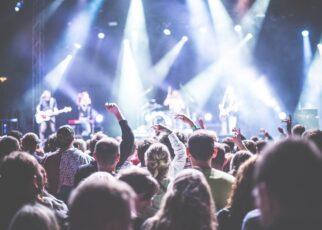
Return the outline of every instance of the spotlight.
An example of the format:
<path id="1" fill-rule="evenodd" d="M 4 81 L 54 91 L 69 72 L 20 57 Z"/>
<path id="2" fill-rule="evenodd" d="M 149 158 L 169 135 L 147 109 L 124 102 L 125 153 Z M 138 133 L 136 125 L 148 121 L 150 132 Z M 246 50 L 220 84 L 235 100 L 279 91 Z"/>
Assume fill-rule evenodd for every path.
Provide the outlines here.
<path id="1" fill-rule="evenodd" d="M 101 40 L 105 38 L 105 34 L 101 32 L 99 33 L 97 34 L 99 35 L 97 35 L 100 40 L 101 38 Z"/>
<path id="2" fill-rule="evenodd" d="M 189 40 L 187 36 L 183 36 L 182 39 L 183 42 L 187 42 Z"/>
<path id="3" fill-rule="evenodd" d="M 74 43 L 74 47 L 77 49 L 81 49 L 82 47 L 82 45 L 78 43 Z"/>
<path id="4" fill-rule="evenodd" d="M 163 32 L 166 36 L 170 36 L 172 32 L 171 31 L 171 30 L 167 28 L 163 30 Z"/>
<path id="5" fill-rule="evenodd" d="M 322 43 L 321 43 L 317 45 L 318 48 L 321 53 L 322 51 Z"/>
<path id="6" fill-rule="evenodd" d="M 104 119 L 103 115 L 99 114 L 98 114 L 95 119 L 97 123 L 102 123 Z"/>
<path id="7" fill-rule="evenodd" d="M 287 118 L 287 114 L 284 112 L 280 112 L 279 115 L 280 120 L 285 120 Z"/>
<path id="8" fill-rule="evenodd" d="M 242 27 L 240 25 L 236 25 L 234 28 L 235 31 L 239 33 L 242 31 Z"/>
<path id="9" fill-rule="evenodd" d="M 253 34 L 252 33 L 248 33 L 246 36 L 246 39 L 247 41 L 252 39 L 253 38 Z"/>
<path id="10" fill-rule="evenodd" d="M 74 55 L 71 54 L 67 55 L 67 59 L 71 60 L 72 58 L 73 60 L 73 56 Z"/>
<path id="11" fill-rule="evenodd" d="M 209 122 L 210 121 L 213 119 L 213 115 L 210 113 L 206 113 L 204 116 L 205 121 Z"/>
<path id="12" fill-rule="evenodd" d="M 304 37 L 308 37 L 309 35 L 309 31 L 305 30 L 302 31 L 302 36 Z"/>
<path id="13" fill-rule="evenodd" d="M 22 8 L 24 4 L 24 1 L 22 0 L 20 1 L 18 1 L 15 6 L 15 8 L 14 8 L 16 12 L 19 12 Z"/>

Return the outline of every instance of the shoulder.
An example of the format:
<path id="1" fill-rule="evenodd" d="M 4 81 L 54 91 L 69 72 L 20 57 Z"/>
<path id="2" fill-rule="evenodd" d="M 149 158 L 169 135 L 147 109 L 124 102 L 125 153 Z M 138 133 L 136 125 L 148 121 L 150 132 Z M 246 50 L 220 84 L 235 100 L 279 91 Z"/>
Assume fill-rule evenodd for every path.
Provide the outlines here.
<path id="1" fill-rule="evenodd" d="M 154 217 L 150 217 L 152 218 L 147 219 L 143 224 L 141 227 L 141 230 L 152 230 L 156 222 L 156 218 Z"/>
<path id="2" fill-rule="evenodd" d="M 211 172 L 210 177 L 214 179 L 220 179 L 232 184 L 235 180 L 235 178 L 231 175 L 225 172 L 219 170 L 213 169 L 211 169 Z"/>

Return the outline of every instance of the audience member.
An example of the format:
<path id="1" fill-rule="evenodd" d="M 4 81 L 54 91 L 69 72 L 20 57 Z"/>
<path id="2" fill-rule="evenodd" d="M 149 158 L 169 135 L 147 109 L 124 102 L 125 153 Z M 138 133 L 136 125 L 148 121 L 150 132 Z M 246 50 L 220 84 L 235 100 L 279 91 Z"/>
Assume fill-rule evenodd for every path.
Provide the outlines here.
<path id="1" fill-rule="evenodd" d="M 8 132 L 7 136 L 13 137 L 18 140 L 18 141 L 21 146 L 21 140 L 23 136 L 23 134 L 18 130 L 12 130 Z"/>
<path id="2" fill-rule="evenodd" d="M 12 152 L 17 151 L 21 148 L 20 147 L 18 140 L 16 138 L 9 136 L 5 136 L 0 139 L 0 162 L 4 157 L 8 155 Z"/>
<path id="3" fill-rule="evenodd" d="M 186 169 L 179 173 L 174 180 L 172 185 L 170 185 L 168 191 L 165 196 L 161 209 L 157 212 L 155 216 L 147 220 L 142 227 L 143 230 L 161 230 L 165 229 L 170 230 L 179 230 L 177 229 L 192 230 L 200 229 L 207 230 L 215 230 L 216 226 L 215 207 L 209 186 L 203 174 L 197 170 L 191 169 Z"/>
<path id="4" fill-rule="evenodd" d="M 92 161 L 91 157 L 83 153 L 79 150 L 73 147 L 74 135 L 74 130 L 69 126 L 61 126 L 57 132 L 57 142 L 59 150 L 53 153 L 46 156 L 43 161 L 44 169 L 45 167 L 48 177 L 48 191 L 52 194 L 57 196 L 64 201 L 67 201 L 69 195 L 74 185 L 74 177 L 76 172 L 81 165 L 86 164 Z"/>
<path id="5" fill-rule="evenodd" d="M 297 137 L 301 137 L 302 135 L 305 131 L 305 127 L 302 125 L 297 124 L 297 125 L 294 126 L 291 131 L 292 135 L 292 136 Z"/>
<path id="6" fill-rule="evenodd" d="M 36 151 L 39 146 L 40 141 L 37 135 L 33 133 L 27 133 L 22 137 L 21 142 L 22 147 L 21 145 L 23 151 L 27 152 L 36 158 L 38 162 L 41 162 L 43 157 L 39 154 L 38 155 L 37 151 Z"/>
<path id="7" fill-rule="evenodd" d="M 73 145 L 73 146 L 84 153 L 86 152 L 86 142 L 82 139 L 78 138 L 74 140 Z"/>
<path id="8" fill-rule="evenodd" d="M 216 206 L 219 210 L 223 208 L 227 205 L 227 199 L 231 191 L 233 183 L 235 179 L 230 175 L 226 173 L 212 168 L 211 166 L 211 162 L 214 151 L 215 143 L 215 138 L 212 134 L 207 131 L 203 130 L 198 130 L 193 133 L 188 142 L 188 155 L 191 160 L 192 166 L 201 170 L 205 176 L 210 186 L 211 190 Z"/>
<path id="9" fill-rule="evenodd" d="M 220 145 L 216 145 L 215 148 L 215 152 L 212 158 L 212 168 L 223 171 L 225 163 L 226 163 L 225 152 L 225 151 L 224 147 Z"/>
<path id="10" fill-rule="evenodd" d="M 133 222 L 133 230 L 139 230 L 144 221 L 149 217 L 150 217 L 146 210 L 151 207 L 152 201 L 153 196 L 157 193 L 159 189 L 159 185 L 158 183 L 147 170 L 140 168 L 136 167 L 132 167 L 132 168 L 121 170 L 118 175 L 118 179 L 125 182 L 132 187 L 136 194 L 136 216 Z"/>
<path id="11" fill-rule="evenodd" d="M 286 139 L 266 149 L 260 157 L 256 166 L 255 175 L 256 186 L 254 192 L 257 205 L 261 212 L 261 217 L 263 224 L 267 229 L 271 230 L 293 229 L 291 230 L 304 229 L 311 229 L 309 230 L 321 229 L 322 223 L 321 215 L 322 211 L 322 201 L 321 197 L 322 191 L 322 183 L 320 179 L 322 173 L 321 154 L 315 146 L 303 140 L 291 139 Z"/>
<path id="12" fill-rule="evenodd" d="M 232 230 L 240 230 L 242 225 L 243 218 L 248 212 L 254 209 L 255 205 L 253 201 L 252 193 L 253 187 L 253 182 L 254 172 L 256 160 L 256 156 L 249 159 L 241 165 L 237 173 L 235 182 L 232 187 L 232 192 L 229 197 L 227 206 L 219 212 L 217 217 L 218 221 L 218 229 L 223 230 L 227 229 Z"/>
<path id="13" fill-rule="evenodd" d="M 11 222 L 9 229 L 10 230 L 23 230 L 27 229 L 38 230 L 60 230 L 60 227 L 54 214 L 51 210 L 42 205 L 38 204 L 35 204 L 31 205 L 26 205 L 21 208 L 16 214 Z"/>
<path id="14" fill-rule="evenodd" d="M 140 166 L 143 167 L 145 167 L 145 153 L 150 146 L 155 143 L 157 143 L 158 142 L 154 139 L 152 138 L 148 138 L 138 142 L 137 147 L 137 154 L 140 162 Z"/>
<path id="15" fill-rule="evenodd" d="M 234 176 L 236 175 L 239 168 L 242 164 L 250 158 L 252 157 L 252 154 L 248 151 L 242 150 L 235 153 L 235 154 L 232 159 L 230 163 L 230 174 Z"/>
<path id="16" fill-rule="evenodd" d="M 109 174 L 105 172 L 98 172 L 93 174 L 80 183 L 78 187 L 72 192 L 69 202 L 70 212 L 70 230 L 106 230 L 104 229 L 113 230 L 131 230 L 131 215 L 134 210 L 134 204 L 135 194 L 129 185 L 114 178 Z"/>

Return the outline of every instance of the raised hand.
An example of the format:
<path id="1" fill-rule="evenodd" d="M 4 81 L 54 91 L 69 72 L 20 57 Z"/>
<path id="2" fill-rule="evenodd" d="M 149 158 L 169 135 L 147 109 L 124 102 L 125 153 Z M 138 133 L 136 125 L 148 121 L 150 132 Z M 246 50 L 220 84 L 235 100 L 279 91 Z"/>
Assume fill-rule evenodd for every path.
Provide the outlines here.
<path id="1" fill-rule="evenodd" d="M 169 134 L 172 133 L 172 130 L 165 126 L 160 124 L 156 124 L 158 125 L 153 125 L 152 127 L 156 132 L 157 133 L 164 132 Z"/>
<path id="2" fill-rule="evenodd" d="M 105 106 L 106 110 L 111 113 L 120 121 L 120 120 L 124 120 L 124 118 L 118 106 L 116 105 L 118 104 L 112 103 L 106 103 Z"/>
<path id="3" fill-rule="evenodd" d="M 176 116 L 175 114 L 175 119 L 181 120 L 182 122 L 192 127 L 196 125 L 194 123 L 187 115 L 183 114 L 177 114 Z"/>

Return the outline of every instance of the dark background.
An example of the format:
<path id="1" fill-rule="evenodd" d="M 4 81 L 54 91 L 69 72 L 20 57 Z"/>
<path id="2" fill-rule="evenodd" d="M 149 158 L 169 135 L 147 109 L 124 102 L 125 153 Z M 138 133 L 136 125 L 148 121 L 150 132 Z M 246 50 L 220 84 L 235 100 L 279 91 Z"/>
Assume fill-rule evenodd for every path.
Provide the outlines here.
<path id="1" fill-rule="evenodd" d="M 308 28 L 314 54 L 322 32 L 322 0 L 271 0 L 269 8 L 253 55 L 257 68 L 266 75 L 275 92 L 280 98 L 287 112 L 293 113 L 296 108 L 302 89 L 304 79 L 302 57 L 302 37 L 300 31 Z M 16 2 L 12 0 L 1 0 L 0 7 L 0 76 L 8 76 L 8 81 L 0 85 L 0 118 L 15 117 L 20 118 L 20 128 L 24 131 L 31 129 L 33 112 L 30 99 L 27 95 L 32 85 L 31 57 L 32 19 L 32 0 L 25 0 L 24 8 L 18 14 L 14 10 Z M 86 90 L 91 94 L 95 109 L 103 113 L 103 102 L 115 100 L 112 96 L 112 84 L 115 74 L 129 4 L 129 0 L 106 0 L 92 26 L 86 46 L 82 48 L 67 74 L 72 86 L 79 91 Z M 189 22 L 190 17 L 185 0 L 144 0 L 145 15 L 150 43 L 150 50 L 153 63 L 157 62 L 183 35 L 188 35 L 190 30 Z M 47 22 L 45 28 L 45 73 L 49 72 L 68 52 L 69 47 L 61 47 L 58 42 L 62 37 L 69 22 L 77 11 L 77 0 L 65 0 L 63 4 Z M 189 41 L 184 48 L 169 72 L 165 83 L 176 87 L 187 82 L 209 65 L 207 61 L 199 60 L 194 49 L 193 42 Z M 235 11 L 236 0 L 222 0 L 234 20 L 238 23 L 238 17 Z M 71 100 L 58 90 L 54 94 L 59 103 L 60 107 L 73 104 Z M 104 31 L 108 37 L 102 41 L 105 49 L 97 49 L 97 35 L 98 31 Z M 164 27 L 171 27 L 172 33 L 170 38 L 163 35 Z M 160 89 L 157 94 L 157 100 L 161 103 L 166 93 Z M 60 122 L 64 123 L 67 119 L 77 116 L 75 112 L 64 117 Z M 118 21 L 118 27 L 107 26 L 109 21 Z M 105 126 L 114 121 L 107 114 Z M 51 55 L 61 48 L 61 55 Z M 218 100 L 212 103 L 218 104 Z"/>

